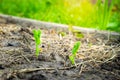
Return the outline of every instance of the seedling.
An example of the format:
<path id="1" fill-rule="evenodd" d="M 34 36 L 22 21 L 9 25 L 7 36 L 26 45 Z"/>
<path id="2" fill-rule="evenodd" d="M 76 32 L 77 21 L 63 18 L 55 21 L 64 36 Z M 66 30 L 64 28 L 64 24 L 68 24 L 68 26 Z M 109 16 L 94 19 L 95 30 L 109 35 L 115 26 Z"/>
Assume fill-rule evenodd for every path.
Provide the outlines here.
<path id="1" fill-rule="evenodd" d="M 38 57 L 40 49 L 39 50 L 39 46 L 41 43 L 41 30 L 33 30 L 33 35 L 35 39 L 36 49 L 36 56 Z"/>
<path id="2" fill-rule="evenodd" d="M 75 64 L 75 60 L 77 51 L 78 51 L 81 44 L 82 43 L 78 41 L 78 42 L 75 43 L 73 48 L 72 51 L 72 55 L 69 56 L 69 59 L 73 65 Z"/>
<path id="3" fill-rule="evenodd" d="M 69 27 L 68 25 L 69 34 L 72 33 L 75 37 L 79 39 L 79 38 L 83 38 L 85 36 L 81 33 L 82 32 L 78 30 L 74 30 L 73 26 L 71 24 Z"/>
<path id="4" fill-rule="evenodd" d="M 78 30 L 74 30 L 73 34 L 76 38 L 80 39 L 84 37 L 84 35 Z"/>
<path id="5" fill-rule="evenodd" d="M 63 37 L 67 34 L 64 32 L 59 32 L 60 33 L 57 33 Z"/>

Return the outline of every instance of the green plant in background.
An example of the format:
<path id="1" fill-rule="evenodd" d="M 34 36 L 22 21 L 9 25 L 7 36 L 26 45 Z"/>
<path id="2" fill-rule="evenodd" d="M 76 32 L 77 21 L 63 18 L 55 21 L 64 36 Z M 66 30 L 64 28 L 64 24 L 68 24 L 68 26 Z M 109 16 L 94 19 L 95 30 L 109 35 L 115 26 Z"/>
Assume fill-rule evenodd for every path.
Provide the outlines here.
<path id="1" fill-rule="evenodd" d="M 104 1 L 102 0 L 95 0 L 98 1 L 97 6 L 95 5 L 90 2 L 94 0 L 35 0 L 37 1 L 31 0 L 0 0 L 0 13 L 5 14 L 16 16 L 24 17 L 29 18 L 30 18 L 43 21 L 59 23 L 64 24 L 70 24 L 72 25 L 86 27 L 91 28 L 95 28 L 105 30 L 113 30 L 118 31 L 118 27 L 120 32 L 120 27 L 119 29 L 120 24 L 120 20 L 116 15 L 120 17 L 120 5 L 119 7 L 120 0 L 110 0 L 111 1 L 112 1 L 110 6 L 108 7 L 109 6 L 104 6 L 105 4 L 107 5 L 108 1 L 108 0 L 104 0 L 106 2 L 103 4 L 101 4 L 101 1 Z M 112 11 L 111 18 L 110 17 L 110 13 L 112 9 L 113 3 L 115 3 L 114 7 L 117 6 L 117 10 L 115 11 L 116 12 Z M 110 23 L 107 27 L 106 25 L 106 23 L 107 25 L 110 19 Z M 98 8 L 100 9 L 96 9 L 96 7 Z M 95 15 L 97 14 L 98 16 Z M 79 36 L 81 35 L 76 35 Z M 19 6 L 19 10 L 18 8 Z M 117 22 L 117 26 L 116 24 Z M 114 14 L 115 13 L 117 14 Z M 119 20 L 116 20 L 117 19 Z"/>
<path id="2" fill-rule="evenodd" d="M 35 0 L 37 1 L 31 0 L 0 0 L 0 13 L 4 14 L 8 14 L 10 15 L 23 17 L 30 18 L 38 20 L 50 22 L 54 22 L 64 24 L 70 24 L 78 26 L 87 27 L 93 27 L 95 19 L 92 18 L 94 18 L 93 15 L 94 15 L 93 13 L 95 12 L 93 8 L 91 7 L 93 7 L 89 1 L 90 0 Z M 18 8 L 19 6 L 19 10 Z"/>
<path id="3" fill-rule="evenodd" d="M 109 24 L 108 25 L 107 30 L 112 30 L 113 31 L 120 32 L 120 15 L 119 15 L 116 13 L 114 13 L 113 17 L 111 19 Z M 116 18 L 117 18 L 117 19 L 116 20 Z"/>
<path id="4" fill-rule="evenodd" d="M 33 30 L 33 35 L 35 39 L 36 47 L 36 56 L 40 55 L 39 54 L 39 50 L 40 52 L 39 46 L 41 43 L 41 30 Z"/>
<path id="5" fill-rule="evenodd" d="M 114 2 L 114 0 L 109 0 L 111 1 L 107 0 L 104 0 L 103 4 L 102 1 L 103 0 L 98 0 L 97 3 L 97 7 L 98 19 L 97 17 L 98 21 L 98 25 L 100 29 L 104 29 L 108 26 L 110 19 L 110 17 L 112 9 Z"/>
<path id="6" fill-rule="evenodd" d="M 78 51 L 81 44 L 82 43 L 78 41 L 78 42 L 75 43 L 73 48 L 72 51 L 72 55 L 69 56 L 69 59 L 73 65 L 75 64 L 75 60 L 77 51 Z"/>

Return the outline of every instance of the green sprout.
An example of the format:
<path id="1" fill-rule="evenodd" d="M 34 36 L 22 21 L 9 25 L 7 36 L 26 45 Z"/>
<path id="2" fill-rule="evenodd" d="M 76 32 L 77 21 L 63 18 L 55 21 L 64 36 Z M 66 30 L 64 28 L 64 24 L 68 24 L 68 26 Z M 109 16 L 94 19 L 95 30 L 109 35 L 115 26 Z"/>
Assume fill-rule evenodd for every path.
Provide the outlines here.
<path id="1" fill-rule="evenodd" d="M 75 60 L 77 51 L 78 51 L 81 44 L 81 42 L 79 41 L 75 43 L 73 48 L 72 51 L 72 55 L 69 56 L 69 59 L 73 65 L 75 64 Z"/>
<path id="2" fill-rule="evenodd" d="M 39 54 L 39 50 L 40 52 L 39 46 L 41 43 L 41 38 L 40 40 L 41 36 L 41 30 L 33 30 L 33 35 L 35 39 L 36 47 L 36 56 L 40 55 Z"/>
<path id="3" fill-rule="evenodd" d="M 58 34 L 62 36 L 62 37 L 66 35 L 66 33 L 64 32 L 59 32 Z"/>
<path id="4" fill-rule="evenodd" d="M 78 30 L 74 30 L 73 35 L 75 35 L 76 38 L 80 39 L 84 37 L 84 35 L 82 34 L 83 33 Z"/>
<path id="5" fill-rule="evenodd" d="M 80 39 L 84 37 L 84 36 L 81 31 L 77 30 L 74 29 L 74 26 L 70 25 L 71 26 L 68 26 L 69 33 L 72 33 L 76 38 Z"/>

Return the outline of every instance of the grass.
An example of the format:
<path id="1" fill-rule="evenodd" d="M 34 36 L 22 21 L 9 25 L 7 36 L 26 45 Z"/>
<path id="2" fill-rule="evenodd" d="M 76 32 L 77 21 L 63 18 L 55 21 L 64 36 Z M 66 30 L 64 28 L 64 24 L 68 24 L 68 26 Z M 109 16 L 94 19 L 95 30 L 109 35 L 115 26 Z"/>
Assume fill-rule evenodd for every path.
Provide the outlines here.
<path id="1" fill-rule="evenodd" d="M 113 0 L 111 2 L 111 3 L 110 5 L 108 0 L 103 1 L 105 2 L 104 3 L 100 3 L 102 2 L 102 0 L 98 0 L 97 4 L 98 8 L 97 6 L 98 10 L 97 9 L 98 14 L 98 26 L 102 29 L 106 28 L 107 27 L 110 20 L 110 16 L 114 2 Z M 109 5 L 109 6 L 108 7 L 108 5 Z"/>
<path id="2" fill-rule="evenodd" d="M 109 26 L 104 26 L 104 28 L 100 26 L 98 26 L 97 18 L 99 18 L 96 15 L 96 6 L 90 3 L 89 0 L 35 0 L 37 1 L 31 0 L 0 0 L 0 13 L 12 15 L 17 16 L 30 18 L 40 20 L 49 22 L 53 22 L 65 24 L 72 25 L 81 26 L 90 28 L 94 28 L 106 30 L 113 30 L 118 31 L 120 30 L 119 28 L 120 24 L 119 21 L 120 21 L 117 17 L 116 19 L 113 17 L 119 16 L 120 18 L 120 14 L 117 14 L 120 12 L 113 13 L 111 18 L 110 19 L 109 18 L 110 22 Z M 119 0 L 115 0 L 117 4 L 118 2 L 119 4 Z M 115 28 L 117 27 L 118 29 Z"/>

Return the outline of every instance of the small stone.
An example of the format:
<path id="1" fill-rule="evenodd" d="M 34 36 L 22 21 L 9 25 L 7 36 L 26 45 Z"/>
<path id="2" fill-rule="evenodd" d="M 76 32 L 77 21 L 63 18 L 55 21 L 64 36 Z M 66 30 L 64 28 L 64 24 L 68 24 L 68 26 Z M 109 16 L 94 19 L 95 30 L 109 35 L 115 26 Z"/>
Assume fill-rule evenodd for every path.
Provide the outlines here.
<path id="1" fill-rule="evenodd" d="M 64 50 L 64 52 L 67 52 L 68 51 L 65 47 Z"/>
<path id="2" fill-rule="evenodd" d="M 48 80 L 47 77 L 43 76 L 45 75 L 39 74 L 35 74 L 37 75 L 32 75 L 30 79 L 28 80 Z"/>
<path id="3" fill-rule="evenodd" d="M 40 61 L 50 61 L 51 59 L 49 55 L 47 54 L 39 54 L 38 59 Z"/>
<path id="4" fill-rule="evenodd" d="M 75 75 L 76 73 L 72 71 L 65 71 L 64 70 L 63 75 L 68 76 Z"/>
<path id="5" fill-rule="evenodd" d="M 5 68 L 1 63 L 0 65 L 0 69 L 5 69 Z"/>
<path id="6" fill-rule="evenodd" d="M 15 41 L 10 41 L 12 42 L 8 42 L 7 45 L 8 46 L 18 47 L 22 45 L 20 43 Z"/>
<path id="7" fill-rule="evenodd" d="M 43 45 L 40 47 L 45 48 L 45 46 Z"/>

